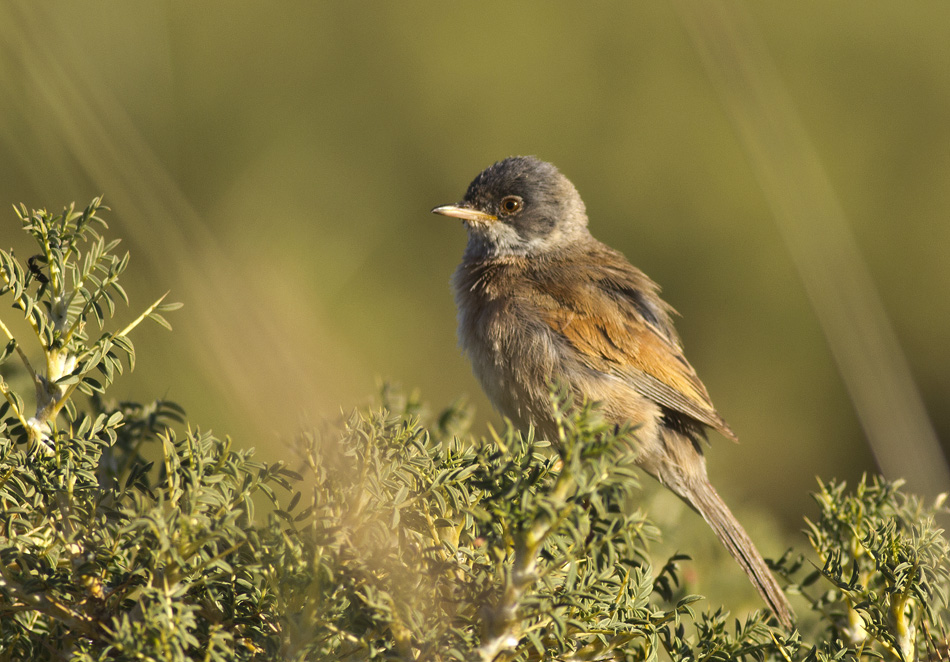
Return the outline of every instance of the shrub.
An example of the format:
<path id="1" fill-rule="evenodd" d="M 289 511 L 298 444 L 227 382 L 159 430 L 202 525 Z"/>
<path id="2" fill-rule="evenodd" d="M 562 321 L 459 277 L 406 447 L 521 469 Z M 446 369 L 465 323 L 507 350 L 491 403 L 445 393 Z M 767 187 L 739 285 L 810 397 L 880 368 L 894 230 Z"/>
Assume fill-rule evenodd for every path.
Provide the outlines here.
<path id="1" fill-rule="evenodd" d="M 298 435 L 284 463 L 269 464 L 186 421 L 184 411 L 172 402 L 112 402 L 109 385 L 136 357 L 129 334 L 147 318 L 168 326 L 161 313 L 176 308 L 160 299 L 118 332 L 111 330 L 117 301 L 127 299 L 118 281 L 129 260 L 101 236 L 100 199 L 79 212 L 70 207 L 58 215 L 19 208 L 20 220 L 39 248 L 25 263 L 0 251 L 0 294 L 27 320 L 35 337 L 25 348 L 0 319 L 7 342 L 2 352 L 0 435 L 0 660 L 541 660 L 768 660 L 945 659 L 947 642 L 948 544 L 934 522 L 944 503 L 925 504 L 878 477 L 864 480 L 850 494 L 840 481 L 819 484 L 819 515 L 807 525 L 810 555 L 789 552 L 774 566 L 804 607 L 799 630 L 785 633 L 758 612 L 738 621 L 681 589 L 678 572 L 687 557 L 656 560 L 648 545 L 661 534 L 644 513 L 627 506 L 638 490 L 637 473 L 618 439 L 637 432 L 604 426 L 594 406 L 551 393 L 560 422 L 558 450 L 508 427 L 481 440 L 467 433 L 468 410 L 457 404 L 429 421 L 416 398 L 383 391 L 380 404 Z M 31 354 L 46 364 L 36 370 Z"/>

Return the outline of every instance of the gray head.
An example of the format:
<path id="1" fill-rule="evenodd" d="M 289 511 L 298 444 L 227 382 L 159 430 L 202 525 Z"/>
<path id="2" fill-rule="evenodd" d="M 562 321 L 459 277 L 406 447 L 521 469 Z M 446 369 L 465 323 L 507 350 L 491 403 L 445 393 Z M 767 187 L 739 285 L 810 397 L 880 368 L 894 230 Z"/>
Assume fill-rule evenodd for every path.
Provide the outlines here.
<path id="1" fill-rule="evenodd" d="M 463 200 L 457 204 L 437 207 L 431 212 L 463 219 L 469 233 L 468 256 L 534 256 L 562 247 L 588 236 L 585 206 L 572 183 L 551 164 L 532 157 L 509 157 L 485 169 L 470 184 Z"/>

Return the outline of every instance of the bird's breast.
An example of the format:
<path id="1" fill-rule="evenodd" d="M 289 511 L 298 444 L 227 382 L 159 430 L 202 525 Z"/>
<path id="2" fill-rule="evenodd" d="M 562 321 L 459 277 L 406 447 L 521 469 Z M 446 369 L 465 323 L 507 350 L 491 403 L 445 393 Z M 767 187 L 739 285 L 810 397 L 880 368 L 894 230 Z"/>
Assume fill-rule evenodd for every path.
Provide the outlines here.
<path id="1" fill-rule="evenodd" d="M 598 358 L 586 354 L 577 330 L 566 329 L 572 324 L 571 308 L 563 308 L 565 315 L 552 317 L 552 287 L 545 288 L 544 274 L 515 263 L 463 263 L 456 272 L 453 282 L 458 310 L 458 331 L 460 344 L 473 365 L 473 371 L 494 406 L 523 429 L 532 424 L 544 435 L 555 433 L 550 388 L 555 384 L 569 387 L 577 396 L 602 403 L 605 416 L 611 421 L 641 426 L 649 439 L 655 436 L 653 429 L 659 414 L 658 406 L 637 392 L 633 386 L 609 371 L 597 367 Z"/>
<path id="2" fill-rule="evenodd" d="M 531 291 L 526 285 L 518 264 L 490 263 L 469 264 L 464 262 L 456 272 L 453 282 L 458 310 L 458 334 L 461 347 L 472 363 L 473 371 L 493 405 L 504 415 L 523 426 L 549 416 L 550 403 L 548 389 L 553 375 L 561 374 L 559 368 L 562 358 L 559 341 L 532 304 Z"/>

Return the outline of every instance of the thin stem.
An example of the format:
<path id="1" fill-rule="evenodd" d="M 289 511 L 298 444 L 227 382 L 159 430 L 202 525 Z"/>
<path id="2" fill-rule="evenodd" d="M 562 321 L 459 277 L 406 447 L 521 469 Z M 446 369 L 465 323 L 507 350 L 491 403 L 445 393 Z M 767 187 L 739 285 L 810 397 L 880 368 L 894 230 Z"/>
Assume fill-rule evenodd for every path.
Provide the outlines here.
<path id="1" fill-rule="evenodd" d="M 18 342 L 15 345 L 15 350 L 26 368 L 35 384 L 37 381 L 37 375 L 28 358 L 21 348 Z M 8 339 L 15 342 L 16 340 L 5 324 L 0 319 L 0 328 L 4 332 Z"/>
<path id="2" fill-rule="evenodd" d="M 42 347 L 46 349 L 47 347 L 44 341 L 38 325 L 37 324 L 32 315 L 27 315 L 26 318 L 28 322 L 33 329 Z M 22 295 L 15 298 L 14 303 L 26 314 L 27 308 L 22 299 Z M 6 270 L 0 269 L 0 274 L 2 274 L 7 285 L 12 289 L 12 284 Z M 13 339 L 8 330 L 4 325 L 4 330 L 11 339 Z"/>
<path id="3" fill-rule="evenodd" d="M 20 423 L 21 423 L 27 431 L 30 427 L 24 418 L 22 413 L 17 405 L 16 399 L 12 395 L 11 390 L 4 380 L 0 376 L 0 390 L 11 407 Z"/>
<path id="4" fill-rule="evenodd" d="M 146 318 L 157 309 L 164 299 L 168 296 L 169 292 L 167 292 L 158 299 L 137 318 L 117 334 L 111 335 L 111 339 L 118 337 L 125 337 Z"/>

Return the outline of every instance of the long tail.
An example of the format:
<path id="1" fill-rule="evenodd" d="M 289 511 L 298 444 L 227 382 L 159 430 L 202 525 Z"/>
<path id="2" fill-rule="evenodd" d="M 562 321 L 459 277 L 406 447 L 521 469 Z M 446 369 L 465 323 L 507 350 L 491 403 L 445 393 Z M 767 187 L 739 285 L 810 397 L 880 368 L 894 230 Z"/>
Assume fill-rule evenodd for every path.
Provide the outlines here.
<path id="1" fill-rule="evenodd" d="M 723 501 L 709 481 L 704 479 L 692 480 L 689 488 L 681 495 L 707 522 L 726 549 L 739 564 L 782 625 L 790 629 L 792 625 L 793 611 L 782 590 L 746 532 Z"/>

